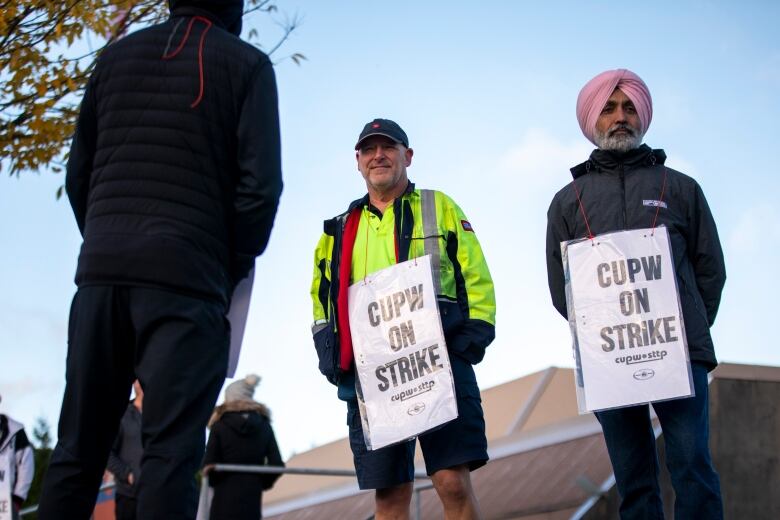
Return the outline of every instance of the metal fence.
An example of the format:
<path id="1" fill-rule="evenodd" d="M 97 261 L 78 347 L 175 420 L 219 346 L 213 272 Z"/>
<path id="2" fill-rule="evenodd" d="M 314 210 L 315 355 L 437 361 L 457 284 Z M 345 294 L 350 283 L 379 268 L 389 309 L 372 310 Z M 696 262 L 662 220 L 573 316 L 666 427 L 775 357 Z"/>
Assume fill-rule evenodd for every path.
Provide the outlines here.
<path id="1" fill-rule="evenodd" d="M 247 465 L 237 464 L 215 464 L 210 471 L 222 471 L 267 474 L 287 474 L 321 476 L 356 477 L 356 472 L 352 470 L 316 468 L 292 468 L 273 466 Z M 415 472 L 415 480 L 420 482 L 415 482 L 414 489 L 412 519 L 421 520 L 421 492 L 432 488 L 433 484 L 424 472 Z M 20 516 L 23 517 L 37 511 L 39 505 L 34 505 L 20 511 Z M 116 483 L 110 482 L 102 485 L 98 491 L 106 491 L 114 488 Z M 208 473 L 202 477 L 201 486 L 208 486 Z"/>
<path id="2" fill-rule="evenodd" d="M 356 477 L 355 470 L 310 468 L 291 468 L 272 466 L 259 466 L 227 464 L 216 464 L 211 471 L 223 471 L 253 473 L 270 474 L 287 474 L 308 475 L 327 476 Z M 423 472 L 416 471 L 414 475 L 416 481 L 414 485 L 412 507 L 412 519 L 419 520 L 422 518 L 421 513 L 421 492 L 434 487 L 427 474 Z M 204 475 L 201 486 L 208 485 L 208 475 Z"/>

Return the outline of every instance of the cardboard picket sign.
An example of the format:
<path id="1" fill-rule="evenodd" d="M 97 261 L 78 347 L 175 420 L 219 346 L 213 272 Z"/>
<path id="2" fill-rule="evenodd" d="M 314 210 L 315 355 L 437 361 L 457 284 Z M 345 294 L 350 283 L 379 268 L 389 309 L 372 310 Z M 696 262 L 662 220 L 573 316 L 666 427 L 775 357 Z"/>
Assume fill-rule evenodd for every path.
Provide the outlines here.
<path id="1" fill-rule="evenodd" d="M 581 413 L 692 396 L 694 392 L 686 336 L 667 228 L 660 226 L 655 228 L 614 232 L 600 235 L 592 239 L 578 239 L 561 243 L 566 285 L 567 306 L 576 365 L 578 407 Z"/>
<path id="2" fill-rule="evenodd" d="M 430 254 L 386 268 L 372 274 L 350 286 L 348 299 L 350 324 L 357 375 L 356 384 L 366 446 L 372 450 L 407 440 L 457 418 L 457 403 L 449 358 L 441 324 L 432 278 Z"/>
<path id="3" fill-rule="evenodd" d="M 231 304 L 226 317 L 230 325 L 230 335 L 228 365 L 226 376 L 228 379 L 234 377 L 240 355 L 246 325 L 253 287 L 255 270 L 253 266 L 246 277 L 240 281 L 235 288 L 231 300 Z"/>

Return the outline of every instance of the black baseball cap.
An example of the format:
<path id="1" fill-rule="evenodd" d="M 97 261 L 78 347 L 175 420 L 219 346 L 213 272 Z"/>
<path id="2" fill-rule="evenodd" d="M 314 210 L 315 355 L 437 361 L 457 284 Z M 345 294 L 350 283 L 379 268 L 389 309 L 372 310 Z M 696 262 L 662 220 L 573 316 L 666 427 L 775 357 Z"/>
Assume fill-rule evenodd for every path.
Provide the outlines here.
<path id="1" fill-rule="evenodd" d="M 379 135 L 387 137 L 398 143 L 403 145 L 408 148 L 409 146 L 408 137 L 402 128 L 392 120 L 377 118 L 365 125 L 361 133 L 355 146 L 355 150 L 359 149 L 362 141 L 371 136 Z"/>

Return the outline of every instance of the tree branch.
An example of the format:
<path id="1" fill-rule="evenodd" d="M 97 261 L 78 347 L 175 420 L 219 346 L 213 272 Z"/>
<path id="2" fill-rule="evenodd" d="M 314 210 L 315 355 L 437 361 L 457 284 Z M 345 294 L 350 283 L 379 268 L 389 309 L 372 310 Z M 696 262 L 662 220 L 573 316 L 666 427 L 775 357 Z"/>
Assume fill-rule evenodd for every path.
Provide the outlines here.
<path id="1" fill-rule="evenodd" d="M 23 13 L 14 18 L 9 26 L 7 33 L 0 44 L 0 52 L 3 52 L 6 44 L 13 34 L 16 29 L 19 25 L 27 16 L 34 7 L 30 4 Z"/>
<path id="2" fill-rule="evenodd" d="M 290 35 L 300 24 L 301 20 L 297 14 L 292 17 L 292 19 L 285 22 L 285 24 L 278 24 L 284 29 L 284 33 L 280 39 L 267 53 L 270 56 L 283 45 Z"/>

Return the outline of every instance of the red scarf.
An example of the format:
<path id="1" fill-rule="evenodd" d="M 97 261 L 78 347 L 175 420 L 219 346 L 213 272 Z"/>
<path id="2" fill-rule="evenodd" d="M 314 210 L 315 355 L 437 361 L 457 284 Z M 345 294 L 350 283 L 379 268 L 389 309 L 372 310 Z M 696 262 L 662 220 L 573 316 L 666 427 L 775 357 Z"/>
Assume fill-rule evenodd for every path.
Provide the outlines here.
<path id="1" fill-rule="evenodd" d="M 344 371 L 348 371 L 351 367 L 354 358 L 349 321 L 348 296 L 353 249 L 360 219 L 361 208 L 357 207 L 348 215 L 342 235 L 341 255 L 339 267 L 339 289 L 337 303 L 338 328 L 340 351 L 340 368 Z"/>

